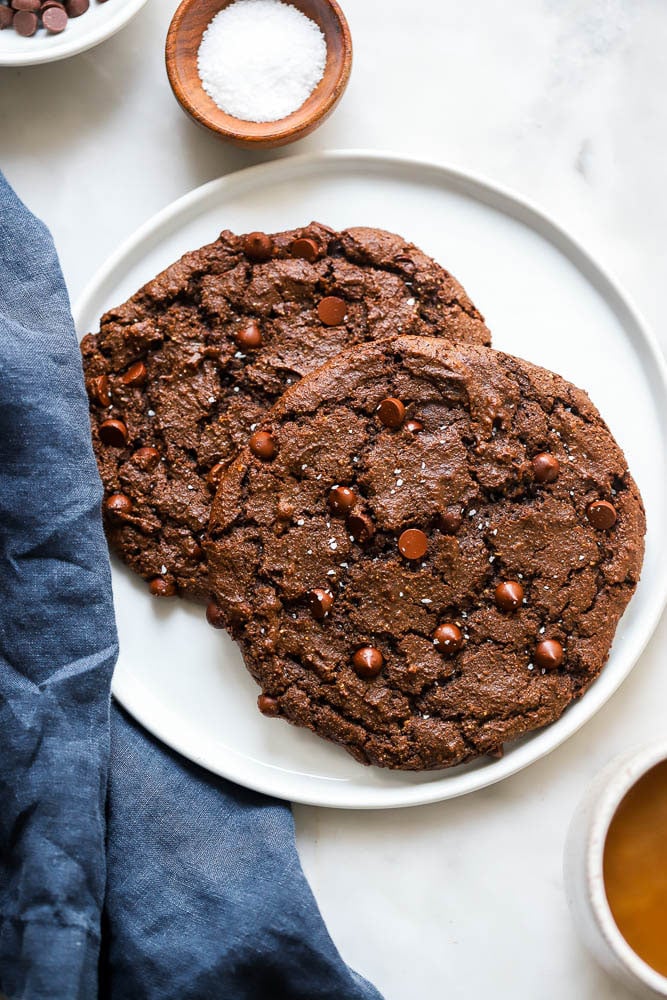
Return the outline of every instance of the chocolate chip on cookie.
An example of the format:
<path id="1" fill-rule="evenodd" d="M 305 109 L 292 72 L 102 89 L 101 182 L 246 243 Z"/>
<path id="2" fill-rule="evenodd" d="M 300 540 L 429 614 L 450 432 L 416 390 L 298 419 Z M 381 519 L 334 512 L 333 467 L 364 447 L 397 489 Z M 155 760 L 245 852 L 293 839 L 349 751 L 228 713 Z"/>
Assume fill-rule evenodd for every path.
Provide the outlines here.
<path id="1" fill-rule="evenodd" d="M 398 399 L 394 397 L 388 397 L 379 404 L 377 411 L 380 421 L 386 426 L 393 429 L 399 428 L 404 423 L 406 412 L 404 404 Z"/>
<path id="2" fill-rule="evenodd" d="M 517 610 L 521 605 L 524 598 L 524 590 L 521 584 L 517 581 L 503 581 L 496 586 L 495 593 L 495 601 L 500 610 L 508 612 Z"/>
<path id="3" fill-rule="evenodd" d="M 616 522 L 617 516 L 616 510 L 612 504 L 608 501 L 600 500 L 589 504 L 587 510 L 587 516 L 590 523 L 598 530 L 607 530 L 613 527 Z"/>

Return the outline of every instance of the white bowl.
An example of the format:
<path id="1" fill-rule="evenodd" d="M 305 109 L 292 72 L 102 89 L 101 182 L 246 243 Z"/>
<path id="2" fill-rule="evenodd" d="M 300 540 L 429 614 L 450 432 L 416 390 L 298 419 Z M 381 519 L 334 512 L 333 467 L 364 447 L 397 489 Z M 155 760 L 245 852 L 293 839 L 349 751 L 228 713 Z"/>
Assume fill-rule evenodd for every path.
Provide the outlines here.
<path id="1" fill-rule="evenodd" d="M 667 978 L 654 970 L 635 953 L 621 934 L 615 922 L 607 899 L 603 877 L 603 853 L 609 825 L 621 801 L 632 786 L 655 765 L 667 760 L 667 740 L 615 757 L 597 777 L 585 795 L 573 819 L 566 842 L 564 864 L 565 890 L 572 915 L 583 941 L 600 964 L 614 977 L 641 997 L 667 997 Z"/>
<path id="2" fill-rule="evenodd" d="M 104 4 L 96 0 L 91 0 L 89 9 L 84 15 L 70 20 L 65 30 L 61 34 L 51 35 L 41 28 L 30 38 L 21 37 L 11 28 L 0 31 L 0 66 L 21 66 L 39 64 L 63 59 L 91 48 L 115 34 L 142 8 L 147 0 L 108 0 Z"/>

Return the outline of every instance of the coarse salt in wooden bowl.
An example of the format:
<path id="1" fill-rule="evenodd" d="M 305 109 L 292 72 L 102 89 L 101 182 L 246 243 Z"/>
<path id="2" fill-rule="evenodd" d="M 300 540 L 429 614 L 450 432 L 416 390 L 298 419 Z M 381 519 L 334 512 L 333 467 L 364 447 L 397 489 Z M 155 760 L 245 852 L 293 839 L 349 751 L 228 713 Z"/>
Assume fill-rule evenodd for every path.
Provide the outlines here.
<path id="1" fill-rule="evenodd" d="M 175 96 L 186 113 L 198 123 L 233 144 L 247 148 L 266 148 L 284 145 L 302 138 L 314 131 L 332 112 L 343 95 L 350 75 L 352 60 L 352 44 L 348 24 L 336 0 L 286 0 L 318 25 L 324 36 L 326 44 L 326 62 L 323 77 L 302 106 L 284 118 L 270 122 L 253 122 L 234 117 L 220 109 L 202 86 L 198 66 L 198 54 L 203 35 L 211 20 L 234 0 L 183 0 L 172 19 L 166 42 L 166 64 L 169 80 Z"/>

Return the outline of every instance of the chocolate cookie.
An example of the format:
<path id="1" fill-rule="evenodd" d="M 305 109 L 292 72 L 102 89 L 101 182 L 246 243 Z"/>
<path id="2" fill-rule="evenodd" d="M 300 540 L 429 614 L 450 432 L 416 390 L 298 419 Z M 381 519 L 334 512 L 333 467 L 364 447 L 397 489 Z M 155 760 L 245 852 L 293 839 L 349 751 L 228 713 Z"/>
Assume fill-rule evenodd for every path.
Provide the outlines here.
<path id="1" fill-rule="evenodd" d="M 502 751 L 503 743 L 555 720 L 597 677 L 607 658 L 617 623 L 639 581 L 645 525 L 642 501 L 622 453 L 587 395 L 555 374 L 491 349 L 424 338 L 401 337 L 347 351 L 288 391 L 264 419 L 221 480 L 212 511 L 207 553 L 216 603 L 209 608 L 209 621 L 227 626 L 242 648 L 247 666 L 261 687 L 260 711 L 288 719 L 346 747 L 360 762 L 401 769 L 441 768 Z"/>
<path id="2" fill-rule="evenodd" d="M 99 334 L 86 336 L 81 343 L 91 407 L 93 441 L 105 490 L 104 517 L 109 542 L 127 563 L 150 582 L 150 590 L 158 596 L 179 593 L 202 600 L 208 596 L 207 572 L 200 545 L 218 476 L 255 425 L 284 389 L 350 345 L 403 332 L 434 334 L 487 344 L 491 335 L 461 286 L 429 257 L 397 236 L 374 229 L 351 229 L 339 234 L 315 222 L 306 228 L 270 236 L 259 232 L 240 237 L 224 231 L 215 243 L 184 256 L 122 305 L 103 316 Z"/>

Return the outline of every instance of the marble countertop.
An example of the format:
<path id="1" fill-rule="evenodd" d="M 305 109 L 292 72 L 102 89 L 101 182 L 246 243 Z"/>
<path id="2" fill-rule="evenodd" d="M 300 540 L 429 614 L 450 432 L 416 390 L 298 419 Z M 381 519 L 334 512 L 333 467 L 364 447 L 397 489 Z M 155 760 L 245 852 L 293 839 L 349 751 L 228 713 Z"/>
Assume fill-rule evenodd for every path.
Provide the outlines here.
<path id="1" fill-rule="evenodd" d="M 185 119 L 172 97 L 163 67 L 163 40 L 177 0 L 151 0 L 130 26 L 99 48 L 60 64 L 0 71 L 0 165 L 23 198 L 53 231 L 73 300 L 112 249 L 155 211 L 198 184 L 248 164 L 295 152 L 342 147 L 387 149 L 445 162 L 486 176 L 519 192 L 551 213 L 618 277 L 667 347 L 661 300 L 666 265 L 667 89 L 667 6 L 650 0 L 527 0 L 512 5 L 492 0 L 382 0 L 342 0 L 355 42 L 355 64 L 349 89 L 337 112 L 316 134 L 286 150 L 261 155 L 229 149 Z M 557 1000 L 630 997 L 600 971 L 578 942 L 566 908 L 561 873 L 563 842 L 571 815 L 590 778 L 617 751 L 664 734 L 667 680 L 661 643 L 667 642 L 665 619 L 624 686 L 585 728 L 547 758 L 501 784 L 455 801 L 403 811 L 364 813 L 297 807 L 295 811 L 302 860 L 334 939 L 352 966 L 376 982 L 388 1000 L 496 998 Z"/>

